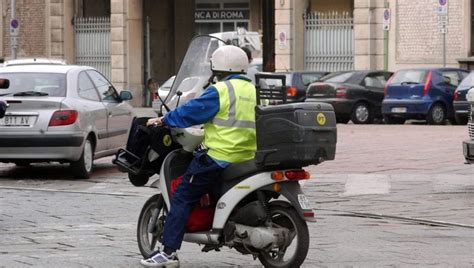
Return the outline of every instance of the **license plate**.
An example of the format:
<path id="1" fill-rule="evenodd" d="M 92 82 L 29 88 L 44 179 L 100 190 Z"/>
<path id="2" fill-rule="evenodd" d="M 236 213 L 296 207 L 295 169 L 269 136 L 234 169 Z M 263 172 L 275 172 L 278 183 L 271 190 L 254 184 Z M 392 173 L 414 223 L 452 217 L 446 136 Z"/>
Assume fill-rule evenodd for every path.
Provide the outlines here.
<path id="1" fill-rule="evenodd" d="M 406 113 L 407 110 L 406 107 L 394 107 L 391 109 L 393 113 Z"/>
<path id="2" fill-rule="evenodd" d="M 308 200 L 304 194 L 298 194 L 298 201 L 301 207 L 301 208 L 305 210 L 312 209 Z"/>
<path id="3" fill-rule="evenodd" d="M 4 116 L 6 117 L 0 119 L 0 126 L 30 126 L 34 123 L 35 117 L 36 116 Z"/>

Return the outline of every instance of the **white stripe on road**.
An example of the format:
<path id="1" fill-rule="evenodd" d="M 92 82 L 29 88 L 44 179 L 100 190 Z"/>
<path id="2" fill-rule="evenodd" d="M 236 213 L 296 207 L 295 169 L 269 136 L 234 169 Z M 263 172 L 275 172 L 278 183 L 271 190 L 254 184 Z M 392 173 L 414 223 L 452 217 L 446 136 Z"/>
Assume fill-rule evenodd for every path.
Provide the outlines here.
<path id="1" fill-rule="evenodd" d="M 345 184 L 345 188 L 344 192 L 339 195 L 343 196 L 365 195 L 376 194 L 389 194 L 391 186 L 388 175 L 380 174 L 352 174 L 348 176 Z"/>

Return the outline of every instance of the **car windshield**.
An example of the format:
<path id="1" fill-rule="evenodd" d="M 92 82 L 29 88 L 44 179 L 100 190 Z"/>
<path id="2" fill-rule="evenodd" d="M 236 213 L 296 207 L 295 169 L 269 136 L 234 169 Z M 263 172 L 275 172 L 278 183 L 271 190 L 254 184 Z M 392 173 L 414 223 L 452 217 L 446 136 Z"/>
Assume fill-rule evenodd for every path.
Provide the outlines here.
<path id="1" fill-rule="evenodd" d="M 305 86 L 306 86 L 314 82 L 319 79 L 323 76 L 323 73 L 308 73 L 306 74 L 302 74 L 302 81 Z"/>
<path id="2" fill-rule="evenodd" d="M 427 71 L 425 70 L 403 70 L 397 72 L 391 82 L 391 84 L 409 84 L 407 83 L 415 84 L 419 84 L 423 83 L 426 76 Z"/>
<path id="3" fill-rule="evenodd" d="M 471 72 L 466 78 L 462 80 L 461 84 L 458 86 L 464 88 L 469 88 L 474 86 L 474 72 Z"/>
<path id="4" fill-rule="evenodd" d="M 343 83 L 347 81 L 353 76 L 354 72 L 341 72 L 339 73 L 335 73 L 327 75 L 321 78 L 321 81 L 335 83 Z"/>
<path id="5" fill-rule="evenodd" d="M 9 79 L 11 85 L 6 89 L 0 89 L 0 95 L 30 96 L 39 96 L 62 97 L 66 96 L 66 78 L 65 74 L 51 73 L 0 73 L 0 77 L 3 78 Z"/>

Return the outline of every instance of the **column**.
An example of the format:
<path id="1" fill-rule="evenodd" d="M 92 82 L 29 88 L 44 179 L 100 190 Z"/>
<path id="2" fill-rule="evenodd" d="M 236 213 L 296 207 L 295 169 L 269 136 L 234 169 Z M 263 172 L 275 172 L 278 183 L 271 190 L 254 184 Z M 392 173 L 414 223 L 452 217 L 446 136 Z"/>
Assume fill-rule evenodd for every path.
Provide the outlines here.
<path id="1" fill-rule="evenodd" d="M 275 0 L 275 67 L 275 71 L 286 71 L 292 69 L 292 41 L 293 31 L 292 33 L 293 24 L 292 20 L 293 2 L 297 0 Z"/>
<path id="2" fill-rule="evenodd" d="M 383 15 L 384 1 L 366 0 L 354 0 L 354 69 L 358 70 L 383 69 L 384 65 L 383 57 L 384 55 L 384 43 L 383 20 Z"/>
<path id="3" fill-rule="evenodd" d="M 126 0 L 111 0 L 111 67 L 112 71 L 111 78 L 112 82 L 119 90 L 124 89 L 127 85 L 126 75 L 127 69 L 125 62 L 126 62 L 126 48 L 127 44 L 126 39 L 127 35 L 126 26 L 126 12 L 125 8 L 128 1 Z M 134 94 L 135 99 L 138 97 Z"/>

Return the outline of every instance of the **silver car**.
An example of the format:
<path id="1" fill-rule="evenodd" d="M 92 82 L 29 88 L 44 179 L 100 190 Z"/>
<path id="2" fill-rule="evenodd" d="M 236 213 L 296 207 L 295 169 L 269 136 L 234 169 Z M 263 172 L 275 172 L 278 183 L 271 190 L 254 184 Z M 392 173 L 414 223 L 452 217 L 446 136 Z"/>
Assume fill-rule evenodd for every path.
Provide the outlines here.
<path id="1" fill-rule="evenodd" d="M 88 178 L 91 172 L 94 159 L 115 154 L 117 150 L 126 144 L 129 130 L 134 115 L 131 106 L 126 101 L 132 99 L 130 91 L 123 91 L 119 94 L 113 86 L 102 74 L 90 67 L 59 64 L 24 64 L 0 68 L 0 78 L 7 78 L 10 84 L 8 88 L 0 88 L 0 101 L 5 101 L 9 106 L 4 118 L 0 118 L 0 162 L 12 162 L 18 165 L 28 165 L 32 162 L 51 162 L 70 163 L 75 178 Z"/>

